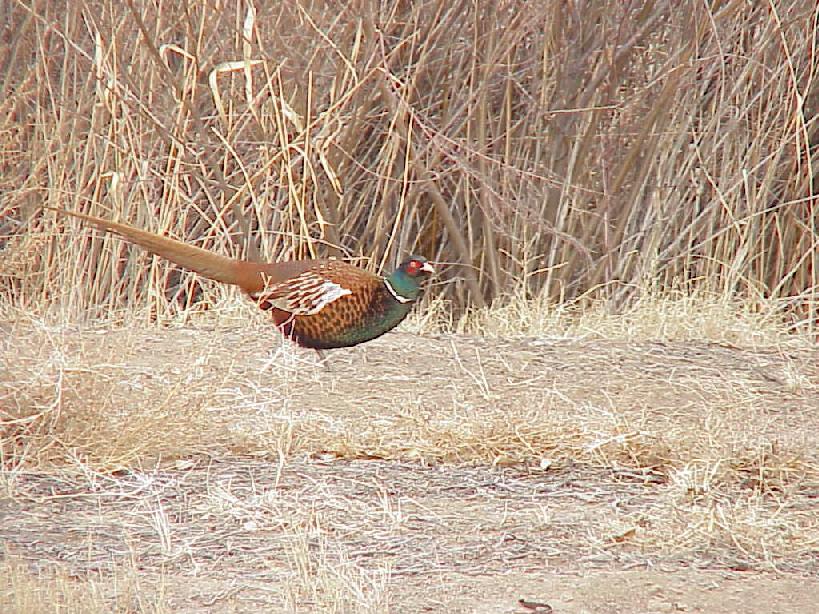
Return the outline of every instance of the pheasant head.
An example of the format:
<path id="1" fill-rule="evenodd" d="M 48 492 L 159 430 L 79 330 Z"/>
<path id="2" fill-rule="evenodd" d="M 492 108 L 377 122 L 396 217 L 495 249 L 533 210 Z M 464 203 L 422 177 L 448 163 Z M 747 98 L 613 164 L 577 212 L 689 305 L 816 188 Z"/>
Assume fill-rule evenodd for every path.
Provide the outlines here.
<path id="1" fill-rule="evenodd" d="M 396 270 L 385 278 L 385 283 L 395 299 L 402 303 L 408 303 L 417 299 L 421 290 L 421 283 L 434 272 L 434 267 L 422 256 L 411 256 L 400 264 Z"/>

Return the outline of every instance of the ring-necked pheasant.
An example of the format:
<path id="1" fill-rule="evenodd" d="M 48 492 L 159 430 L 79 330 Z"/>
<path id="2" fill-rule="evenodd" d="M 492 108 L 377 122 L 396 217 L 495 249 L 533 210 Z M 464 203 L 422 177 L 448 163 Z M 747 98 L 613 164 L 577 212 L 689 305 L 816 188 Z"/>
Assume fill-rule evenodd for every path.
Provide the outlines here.
<path id="1" fill-rule="evenodd" d="M 152 253 L 213 280 L 238 286 L 263 309 L 270 311 L 275 323 L 283 333 L 302 346 L 318 350 L 351 346 L 377 338 L 398 325 L 407 315 L 420 293 L 420 283 L 435 271 L 433 266 L 422 256 L 410 256 L 390 275 L 382 277 L 343 261 L 331 259 L 300 260 L 271 263 L 261 263 L 232 259 L 167 237 L 101 218 L 51 207 L 46 208 L 81 219 L 101 229 L 112 232 Z"/>

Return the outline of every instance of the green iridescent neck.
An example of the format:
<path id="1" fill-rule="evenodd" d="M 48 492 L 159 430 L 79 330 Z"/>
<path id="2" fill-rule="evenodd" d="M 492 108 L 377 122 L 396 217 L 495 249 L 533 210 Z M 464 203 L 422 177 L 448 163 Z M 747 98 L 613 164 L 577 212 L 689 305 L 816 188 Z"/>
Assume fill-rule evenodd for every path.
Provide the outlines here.
<path id="1" fill-rule="evenodd" d="M 386 277 L 388 284 L 398 296 L 404 299 L 408 302 L 413 301 L 419 296 L 420 288 L 417 278 L 412 277 L 402 270 L 398 269 Z"/>

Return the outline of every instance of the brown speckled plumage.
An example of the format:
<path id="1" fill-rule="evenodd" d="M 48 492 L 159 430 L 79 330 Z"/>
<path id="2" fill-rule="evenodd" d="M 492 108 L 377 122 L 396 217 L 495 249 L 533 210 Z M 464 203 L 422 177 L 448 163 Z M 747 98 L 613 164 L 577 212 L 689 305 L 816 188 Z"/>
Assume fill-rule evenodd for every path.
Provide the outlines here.
<path id="1" fill-rule="evenodd" d="M 312 266 L 306 270 L 316 275 L 316 284 L 329 281 L 350 292 L 337 298 L 316 313 L 303 315 L 277 308 L 275 301 L 287 293 L 289 280 L 275 285 L 260 294 L 257 299 L 260 307 L 270 311 L 275 322 L 285 334 L 304 346 L 319 349 L 348 346 L 379 336 L 399 323 L 405 313 L 392 324 L 390 316 L 396 306 L 396 301 L 385 287 L 383 278 L 342 261 L 308 261 Z M 391 324 L 387 329 L 379 330 L 384 324 Z M 367 335 L 367 331 L 379 332 L 373 336 Z M 362 335 L 369 338 L 357 340 Z"/>

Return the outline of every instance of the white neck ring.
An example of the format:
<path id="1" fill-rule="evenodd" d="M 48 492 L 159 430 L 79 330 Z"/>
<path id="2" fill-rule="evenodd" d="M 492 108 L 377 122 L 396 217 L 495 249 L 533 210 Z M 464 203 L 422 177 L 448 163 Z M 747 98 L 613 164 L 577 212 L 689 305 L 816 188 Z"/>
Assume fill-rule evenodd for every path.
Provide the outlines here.
<path id="1" fill-rule="evenodd" d="M 397 291 L 393 288 L 388 279 L 384 278 L 384 283 L 386 287 L 390 293 L 398 302 L 403 304 L 407 303 L 412 302 L 413 299 L 402 296 L 396 292 Z"/>

